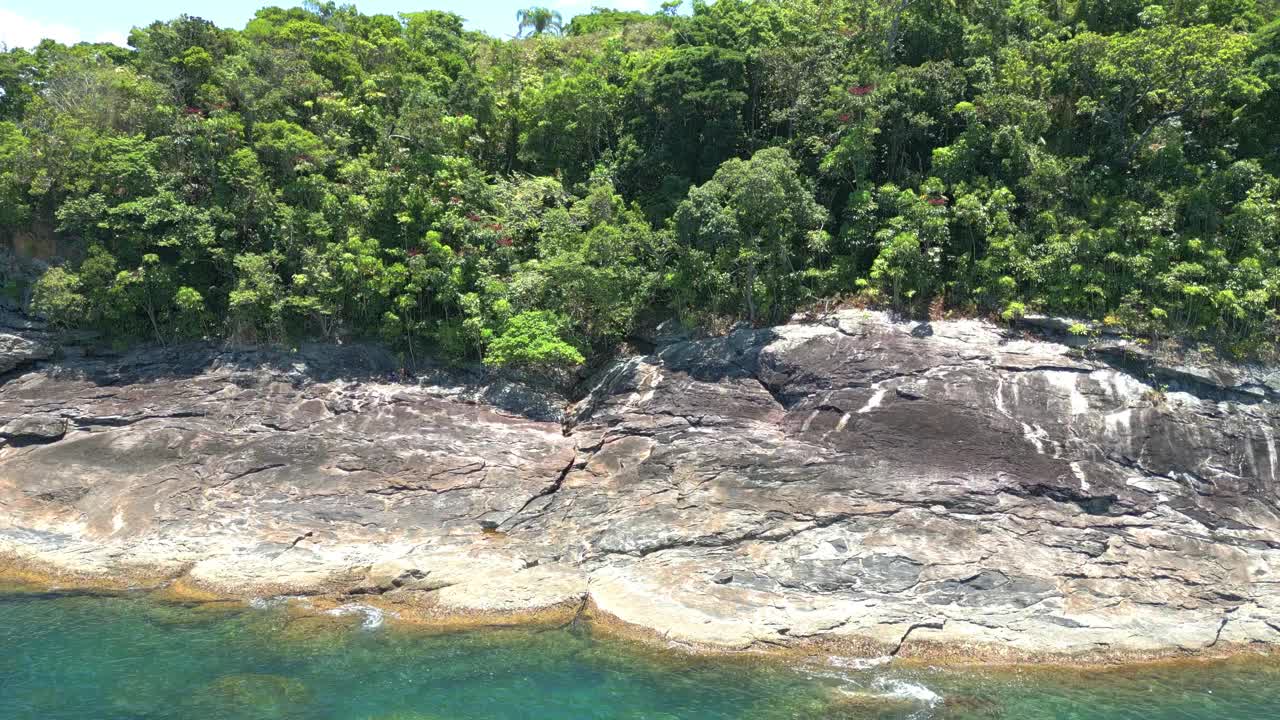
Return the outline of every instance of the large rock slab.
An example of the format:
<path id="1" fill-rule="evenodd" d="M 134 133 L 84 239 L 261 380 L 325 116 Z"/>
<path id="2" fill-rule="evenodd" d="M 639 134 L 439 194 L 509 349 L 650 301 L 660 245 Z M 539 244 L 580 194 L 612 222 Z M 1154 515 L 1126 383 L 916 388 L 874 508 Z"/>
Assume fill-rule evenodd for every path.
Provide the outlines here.
<path id="1" fill-rule="evenodd" d="M 670 345 L 651 357 L 619 362 L 577 410 L 573 432 L 589 460 L 567 477 L 551 508 L 531 524 L 543 538 L 572 527 L 584 563 L 600 565 L 592 596 L 604 611 L 691 641 L 742 646 L 832 635 L 877 639 L 893 649 L 903 637 L 967 647 L 994 646 L 1031 654 L 1205 649 L 1226 643 L 1273 643 L 1280 639 L 1280 568 L 1275 406 L 1266 402 L 1227 402 L 1162 390 L 1056 344 L 1010 338 L 982 322 L 895 324 L 874 313 L 844 313 L 829 324 L 737 332 L 726 338 Z"/>
<path id="2" fill-rule="evenodd" d="M 36 361 L 51 357 L 52 351 L 48 344 L 33 338 L 7 332 L 0 332 L 0 374 L 7 373 Z"/>
<path id="3" fill-rule="evenodd" d="M 0 447 L 0 532 L 12 543 L 38 530 L 39 546 L 83 572 L 110 572 L 122 562 L 179 571 L 186 567 L 212 585 L 295 589 L 330 585 L 399 544 L 467 544 L 511 517 L 558 482 L 577 454 L 558 423 L 532 421 L 476 404 L 442 398 L 439 386 L 408 386 L 353 364 L 352 378 L 314 381 L 304 361 L 295 364 L 211 363 L 176 365 L 164 355 L 54 367 L 16 377 L 0 387 L 0 436 L 44 440 Z"/>
<path id="4" fill-rule="evenodd" d="M 448 377 L 415 384 L 387 380 L 377 359 L 313 351 L 310 357 L 149 354 L 42 368 L 0 385 L 0 427 L 63 428 L 0 448 L 0 548 L 12 556 L 91 576 L 168 575 L 240 595 L 322 591 L 421 599 L 446 612 L 500 613 L 583 603 L 672 642 L 732 649 L 827 641 L 901 657 L 945 649 L 982 657 L 1141 656 L 1270 645 L 1280 641 L 1280 498 L 1275 437 L 1280 410 L 1263 395 L 1166 390 L 1061 344 L 1010 337 L 980 322 L 895 323 L 876 313 L 846 311 L 821 324 L 740 330 L 725 337 L 671 342 L 650 356 L 622 358 L 601 372 L 562 424 L 528 418 L 558 415 L 521 387 L 522 415 L 485 404 L 483 393 L 444 390 Z"/>

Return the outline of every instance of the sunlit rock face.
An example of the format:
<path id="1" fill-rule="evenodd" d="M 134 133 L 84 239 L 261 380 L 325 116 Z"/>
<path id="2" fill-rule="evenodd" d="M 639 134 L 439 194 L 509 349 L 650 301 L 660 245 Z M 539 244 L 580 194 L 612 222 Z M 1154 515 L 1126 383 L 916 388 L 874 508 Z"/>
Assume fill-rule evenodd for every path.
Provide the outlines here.
<path id="1" fill-rule="evenodd" d="M 669 346 L 654 356 L 617 364 L 579 408 L 573 431 L 589 460 L 569 475 L 544 526 L 574 528 L 588 563 L 600 563 L 592 593 L 603 606 L 645 625 L 677 627 L 700 640 L 773 641 L 819 634 L 867 635 L 893 644 L 903 637 L 1072 652 L 1112 648 L 1150 649 L 1280 640 L 1276 582 L 1280 564 L 1274 404 L 1206 386 L 1171 392 L 1047 342 L 1007 338 L 991 326 L 974 322 L 894 324 L 873 313 L 846 313 L 826 325 L 788 326 Z"/>
<path id="2" fill-rule="evenodd" d="M 429 597 L 439 608 L 503 612 L 590 600 L 601 610 L 678 642 L 737 647 L 842 637 L 876 652 L 907 655 L 937 643 L 983 656 L 1199 650 L 1280 641 L 1280 529 L 1275 397 L 1267 384 L 1187 372 L 1167 388 L 1058 344 L 1022 338 L 980 322 L 895 323 L 876 313 L 844 312 L 817 324 L 791 325 L 665 345 L 649 356 L 624 358 L 600 372 L 560 424 L 547 400 L 519 387 L 498 392 L 444 381 L 411 385 L 384 379 L 376 358 L 320 354 L 291 364 L 260 356 L 144 354 L 118 361 L 40 367 L 0 385 L 0 427 L 29 427 L 0 450 L 0 549 L 89 574 L 143 566 L 246 594 L 317 589 Z M 484 398 L 519 398 L 498 409 Z"/>

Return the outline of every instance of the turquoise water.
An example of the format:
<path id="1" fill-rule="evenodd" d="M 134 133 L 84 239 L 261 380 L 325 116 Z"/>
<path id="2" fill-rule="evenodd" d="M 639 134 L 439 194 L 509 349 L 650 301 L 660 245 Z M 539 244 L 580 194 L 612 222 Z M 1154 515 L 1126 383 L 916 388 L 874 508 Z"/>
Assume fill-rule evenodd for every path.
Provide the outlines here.
<path id="1" fill-rule="evenodd" d="M 614 640 L 595 638 L 586 629 L 494 630 L 437 635 L 389 630 L 368 613 L 303 618 L 280 607 L 255 608 L 161 603 L 139 596 L 0 593 L 0 720 L 547 720 L 604 718 L 657 720 L 690 719 L 790 720 L 860 718 L 1069 718 L 1153 720 L 1199 718 L 1244 720 L 1280 718 L 1280 667 L 1259 663 L 1103 673 L 912 671 L 885 665 L 862 670 L 832 665 L 790 668 L 656 653 Z"/>

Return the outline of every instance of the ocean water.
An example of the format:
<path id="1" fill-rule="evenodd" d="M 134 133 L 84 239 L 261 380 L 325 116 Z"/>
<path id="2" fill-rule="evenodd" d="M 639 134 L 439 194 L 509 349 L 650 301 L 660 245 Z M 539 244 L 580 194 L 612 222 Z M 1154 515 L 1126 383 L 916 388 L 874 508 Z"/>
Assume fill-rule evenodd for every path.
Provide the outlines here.
<path id="1" fill-rule="evenodd" d="M 567 720 L 600 718 L 646 720 L 799 720 L 973 718 L 1136 720 L 1190 719 L 1269 720 L 1280 718 L 1280 665 L 1259 661 L 1104 672 L 1038 670 L 1018 673 L 910 669 L 838 658 L 823 664 L 786 667 L 757 661 L 694 658 L 594 636 L 587 628 L 492 630 L 439 634 L 391 629 L 375 614 L 357 606 L 340 615 L 302 616 L 278 604 L 255 607 L 161 603 L 140 595 L 114 596 L 0 591 L 0 720 Z"/>

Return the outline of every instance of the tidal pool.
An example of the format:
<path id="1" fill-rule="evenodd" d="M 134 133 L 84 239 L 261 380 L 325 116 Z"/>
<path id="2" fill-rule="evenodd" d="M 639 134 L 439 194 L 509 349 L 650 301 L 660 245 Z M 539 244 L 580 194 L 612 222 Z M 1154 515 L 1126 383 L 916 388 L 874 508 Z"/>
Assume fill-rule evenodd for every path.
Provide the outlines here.
<path id="1" fill-rule="evenodd" d="M 1188 719 L 1272 720 L 1280 717 L 1280 666 L 1262 661 L 1102 672 L 991 672 L 903 669 L 886 662 L 869 668 L 840 658 L 827 665 L 786 668 L 767 663 L 700 658 L 657 652 L 593 635 L 585 628 L 498 630 L 437 634 L 392 630 L 358 607 L 343 615 L 300 616 L 279 606 L 249 607 L 160 603 L 140 595 L 0 592 L 0 719 L 9 720 L 561 720 L 601 718 L 647 720 L 837 720 L 853 718 Z"/>

